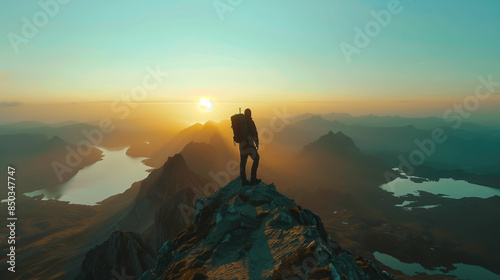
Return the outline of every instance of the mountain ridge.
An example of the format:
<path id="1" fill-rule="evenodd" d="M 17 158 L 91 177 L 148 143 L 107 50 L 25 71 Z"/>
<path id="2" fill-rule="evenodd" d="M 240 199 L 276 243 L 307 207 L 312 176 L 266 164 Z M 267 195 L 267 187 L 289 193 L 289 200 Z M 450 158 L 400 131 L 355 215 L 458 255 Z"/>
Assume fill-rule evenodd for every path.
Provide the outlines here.
<path id="1" fill-rule="evenodd" d="M 178 234 L 174 240 L 165 242 L 159 252 L 155 267 L 147 271 L 141 276 L 140 280 L 172 279 L 289 279 L 305 276 L 309 279 L 392 279 L 392 276 L 375 266 L 371 261 L 354 257 L 329 238 L 319 216 L 311 211 L 298 206 L 293 200 L 278 192 L 273 184 L 267 185 L 263 183 L 254 186 L 243 188 L 240 179 L 236 179 L 207 198 L 201 197 L 197 200 L 194 221 Z"/>
<path id="2" fill-rule="evenodd" d="M 142 233 L 152 226 L 154 226 L 155 217 L 164 206 L 168 204 L 176 204 L 180 203 L 177 199 L 184 201 L 184 196 L 194 196 L 194 193 L 200 193 L 203 188 L 208 182 L 208 181 L 190 170 L 184 158 L 180 153 L 168 158 L 162 167 L 151 172 L 146 179 L 142 181 L 136 198 L 119 223 L 123 230 L 133 230 Z M 184 219 L 175 219 L 176 222 L 169 226 L 181 230 L 176 226 L 180 223 L 184 223 Z M 170 209 L 179 214 L 180 209 Z M 193 202 L 186 201 L 188 206 L 192 206 Z M 177 195 L 182 192 L 182 195 Z"/>

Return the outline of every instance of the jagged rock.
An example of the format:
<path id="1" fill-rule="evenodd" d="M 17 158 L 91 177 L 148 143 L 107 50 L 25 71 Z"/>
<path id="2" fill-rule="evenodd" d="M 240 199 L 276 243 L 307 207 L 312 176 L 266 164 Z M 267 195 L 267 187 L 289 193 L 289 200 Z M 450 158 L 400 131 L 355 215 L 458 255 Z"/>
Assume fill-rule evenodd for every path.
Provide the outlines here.
<path id="1" fill-rule="evenodd" d="M 99 278 L 114 272 L 120 275 L 124 274 L 135 277 L 142 275 L 145 271 L 154 267 L 155 263 L 154 259 L 158 250 L 166 241 L 175 237 L 177 233 L 186 227 L 191 221 L 194 215 L 194 202 L 196 197 L 202 194 L 203 187 L 208 181 L 190 171 L 182 155 L 178 154 L 169 158 L 162 168 L 155 170 L 141 183 L 140 190 L 135 200 L 118 223 L 121 229 L 135 232 L 115 232 L 107 241 L 88 252 L 82 265 L 82 269 L 77 279 L 111 279 L 119 278 L 115 275 L 105 278 Z M 165 255 L 158 259 L 161 263 L 165 262 Z M 164 271 L 161 264 L 154 269 Z M 143 237 L 146 237 L 150 243 L 146 244 Z M 166 251 L 160 251 L 164 255 Z"/>
<path id="2" fill-rule="evenodd" d="M 141 184 L 139 192 L 134 202 L 129 208 L 124 216 L 118 223 L 121 230 L 141 233 L 145 237 L 152 240 L 152 246 L 155 251 L 159 250 L 163 243 L 167 240 L 174 238 L 176 234 L 192 221 L 194 213 L 194 202 L 197 197 L 204 194 L 204 188 L 208 181 L 194 173 L 189 169 L 184 158 L 180 153 L 169 158 L 162 167 L 152 172 Z"/>
<path id="3" fill-rule="evenodd" d="M 168 266 L 171 262 L 173 257 L 173 253 L 178 247 L 178 245 L 170 241 L 166 241 L 160 249 L 156 263 L 156 265 L 154 269 L 150 271 L 153 275 L 158 275 L 160 274 L 168 268 Z"/>
<path id="4" fill-rule="evenodd" d="M 155 266 L 154 251 L 138 233 L 122 232 L 118 231 L 113 233 L 111 237 L 102 244 L 95 247 L 87 253 L 81 267 L 81 271 L 74 280 L 108 280 L 127 276 L 134 277 L 137 275 L 141 275 L 148 269 Z M 162 259 L 159 259 L 161 263 L 165 258 L 165 252 L 162 252 Z"/>
<path id="5" fill-rule="evenodd" d="M 196 204 L 196 211 L 193 223 L 180 232 L 175 239 L 164 244 L 159 252 L 156 267 L 144 273 L 140 279 L 145 280 L 174 279 L 178 280 L 187 279 L 336 279 L 393 279 L 390 275 L 382 271 L 371 262 L 360 258 L 354 259 L 350 252 L 344 250 L 335 242 L 329 239 L 319 216 L 307 209 L 303 209 L 292 200 L 278 192 L 274 185 L 261 184 L 245 188 L 241 187 L 241 181 L 237 179 L 207 198 L 199 199 Z"/>

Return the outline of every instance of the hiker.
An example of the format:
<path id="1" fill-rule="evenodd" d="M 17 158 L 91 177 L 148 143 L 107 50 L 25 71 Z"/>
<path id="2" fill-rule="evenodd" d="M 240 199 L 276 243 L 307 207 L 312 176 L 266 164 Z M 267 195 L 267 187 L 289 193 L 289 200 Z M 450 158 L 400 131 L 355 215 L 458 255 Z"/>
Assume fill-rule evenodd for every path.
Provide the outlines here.
<path id="1" fill-rule="evenodd" d="M 259 163 L 260 157 L 257 151 L 259 148 L 259 141 L 258 134 L 255 123 L 251 116 L 251 110 L 247 108 L 244 113 L 246 120 L 248 131 L 248 138 L 243 140 L 239 143 L 240 157 L 240 174 L 243 186 L 250 185 L 255 185 L 260 183 L 262 179 L 257 179 L 257 171 Z M 253 162 L 251 170 L 251 181 L 249 182 L 247 181 L 246 172 L 246 164 L 249 155 L 252 158 Z"/>

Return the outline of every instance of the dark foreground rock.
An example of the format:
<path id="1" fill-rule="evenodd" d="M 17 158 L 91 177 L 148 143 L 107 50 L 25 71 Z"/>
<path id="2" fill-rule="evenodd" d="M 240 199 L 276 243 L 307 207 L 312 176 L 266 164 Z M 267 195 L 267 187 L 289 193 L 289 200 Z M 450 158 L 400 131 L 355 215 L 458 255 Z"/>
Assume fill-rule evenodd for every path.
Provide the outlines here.
<path id="1" fill-rule="evenodd" d="M 122 279 L 122 277 L 140 275 L 145 271 L 145 268 L 154 266 L 154 252 L 142 237 L 142 236 L 136 233 L 118 231 L 113 233 L 107 241 L 88 252 L 81 266 L 82 270 L 74 280 L 97 280 Z"/>
<path id="2" fill-rule="evenodd" d="M 263 184 L 242 188 L 241 181 L 237 179 L 207 198 L 200 198 L 196 205 L 196 212 L 193 223 L 180 232 L 174 240 L 165 242 L 158 253 L 156 264 L 142 275 L 141 280 L 178 279 L 333 279 L 337 280 L 350 279 L 393 279 L 392 276 L 378 268 L 369 260 L 354 257 L 329 238 L 318 215 L 307 209 L 303 209 L 292 200 L 278 192 L 273 184 L 269 185 Z"/>

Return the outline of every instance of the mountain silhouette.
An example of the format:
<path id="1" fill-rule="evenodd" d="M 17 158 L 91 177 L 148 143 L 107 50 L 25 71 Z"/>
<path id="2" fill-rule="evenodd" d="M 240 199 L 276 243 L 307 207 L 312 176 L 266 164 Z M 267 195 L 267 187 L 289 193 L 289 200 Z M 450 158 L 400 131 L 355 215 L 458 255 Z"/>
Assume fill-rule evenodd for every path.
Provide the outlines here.
<path id="1" fill-rule="evenodd" d="M 347 125 L 340 121 L 336 120 L 330 121 L 320 116 L 314 116 L 312 117 L 295 123 L 287 127 L 278 137 L 285 145 L 296 149 L 313 141 L 331 130 L 335 132 L 341 131 L 353 139 L 361 150 L 365 151 L 388 150 L 411 150 L 415 148 L 414 140 L 429 137 L 429 132 L 417 129 L 412 125 L 397 127 L 373 127 L 357 125 Z"/>
<path id="2" fill-rule="evenodd" d="M 335 133 L 331 130 L 328 134 L 321 137 L 314 142 L 305 146 L 303 152 L 306 153 L 312 153 L 319 152 L 323 153 L 325 152 L 330 155 L 349 156 L 357 156 L 361 153 L 355 144 L 353 140 L 340 131 Z"/>
<path id="3" fill-rule="evenodd" d="M 467 130 L 461 129 L 457 130 L 446 125 L 435 124 L 433 129 L 420 127 L 433 127 L 428 125 L 417 126 L 406 121 L 398 123 L 405 125 L 397 126 L 381 122 L 376 126 L 370 122 L 365 122 L 370 125 L 363 125 L 364 122 L 349 124 L 343 123 L 356 118 L 329 121 L 321 116 L 316 115 L 289 125 L 280 133 L 276 137 L 277 141 L 292 149 L 299 150 L 305 145 L 314 141 L 330 130 L 336 132 L 341 131 L 353 139 L 360 150 L 375 154 L 388 163 L 400 163 L 400 155 L 408 159 L 410 153 L 424 149 L 426 153 L 424 164 L 440 169 L 462 169 L 467 171 L 488 169 L 498 163 L 497 159 L 500 155 L 499 135 L 492 130 L 488 134 L 486 128 L 472 126 Z M 442 130 L 444 141 L 439 143 L 431 140 L 435 127 Z M 430 148 L 431 152 L 425 150 Z M 488 173 L 498 173 L 493 171 Z"/>
<path id="4" fill-rule="evenodd" d="M 192 142 L 207 143 L 212 137 L 215 133 L 220 133 L 219 129 L 214 122 L 210 121 L 204 124 L 198 123 L 187 128 L 181 131 L 166 143 L 153 155 L 148 159 L 144 161 L 147 164 L 154 167 L 160 167 L 163 163 L 165 158 L 171 155 L 179 153 L 188 144 Z"/>
<path id="5" fill-rule="evenodd" d="M 208 180 L 212 180 L 210 174 L 226 170 L 227 166 L 227 163 L 238 158 L 237 149 L 233 147 L 230 147 L 220 133 L 216 131 L 212 134 L 207 143 L 189 142 L 180 153 L 185 159 L 190 169 L 194 172 Z"/>
<path id="6" fill-rule="evenodd" d="M 377 186 L 385 181 L 384 173 L 392 170 L 382 161 L 360 150 L 351 138 L 340 131 L 335 134 L 331 131 L 327 134 L 322 136 L 315 141 L 305 146 L 300 154 L 297 163 L 302 170 L 301 172 L 310 175 L 305 178 L 306 182 L 317 182 L 318 185 L 329 186 L 339 191 L 348 192 L 365 192 L 366 190 Z"/>
<path id="7" fill-rule="evenodd" d="M 177 154 L 169 158 L 162 167 L 151 172 L 147 178 L 142 181 L 136 198 L 134 202 L 126 211 L 126 213 L 119 223 L 121 229 L 127 231 L 132 231 L 142 233 L 148 230 L 152 229 L 155 219 L 155 215 L 162 215 L 165 209 L 169 205 L 179 205 L 184 202 L 187 207 L 192 207 L 195 193 L 201 193 L 208 181 L 191 171 L 188 167 L 184 158 L 181 154 Z M 173 215 L 174 219 L 169 220 L 169 230 L 165 232 L 167 238 L 173 235 L 187 224 L 183 218 L 183 214 L 179 208 L 174 208 L 169 215 Z M 162 225 L 157 223 L 155 227 L 160 228 Z M 156 239 L 162 240 L 163 236 Z M 186 200 L 186 197 L 192 198 Z"/>

